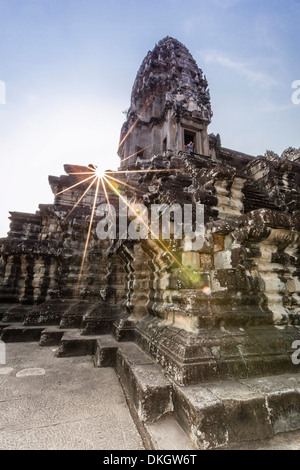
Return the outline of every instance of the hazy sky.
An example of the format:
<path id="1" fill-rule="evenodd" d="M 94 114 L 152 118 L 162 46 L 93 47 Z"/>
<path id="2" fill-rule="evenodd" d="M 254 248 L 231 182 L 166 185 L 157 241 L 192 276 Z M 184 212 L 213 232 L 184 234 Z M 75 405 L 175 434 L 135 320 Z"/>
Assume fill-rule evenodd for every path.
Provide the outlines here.
<path id="1" fill-rule="evenodd" d="M 300 0 L 61 0 L 0 0 L 0 79 L 6 84 L 6 104 L 0 104 L 1 209 L 0 214 L 0 236 L 5 236 L 8 229 L 8 211 L 36 212 L 39 203 L 51 203 L 53 199 L 48 183 L 48 175 L 63 175 L 63 163 L 87 164 L 101 161 L 106 168 L 115 169 L 118 165 L 116 154 L 121 126 L 124 119 L 122 112 L 129 107 L 131 89 L 137 71 L 145 55 L 159 40 L 168 35 L 176 38 L 185 44 L 208 79 L 214 115 L 209 132 L 220 132 L 223 146 L 255 155 L 264 153 L 267 148 L 280 154 L 288 146 L 299 147 L 300 105 L 291 104 L 292 82 L 300 79 L 299 56 L 299 38 Z"/>

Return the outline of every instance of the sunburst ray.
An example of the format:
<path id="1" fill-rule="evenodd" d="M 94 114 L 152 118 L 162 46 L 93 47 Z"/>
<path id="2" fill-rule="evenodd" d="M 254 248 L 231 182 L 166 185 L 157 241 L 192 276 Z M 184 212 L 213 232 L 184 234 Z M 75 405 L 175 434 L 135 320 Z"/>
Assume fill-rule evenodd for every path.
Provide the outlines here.
<path id="1" fill-rule="evenodd" d="M 55 196 L 57 196 L 76 187 L 80 185 L 94 177 L 95 175 L 93 177 L 93 175 L 89 177 L 69 187 L 55 194 Z"/>
<path id="2" fill-rule="evenodd" d="M 123 159 L 121 159 L 121 163 L 136 155 L 153 146 L 155 144 L 151 144 L 143 148 L 128 156 Z"/>
<path id="3" fill-rule="evenodd" d="M 105 174 L 106 177 L 115 181 L 132 189 L 138 192 L 141 192 L 142 194 L 142 191 L 135 187 L 123 181 L 118 179 L 111 176 L 106 173 Z"/>
<path id="4" fill-rule="evenodd" d="M 133 208 L 128 202 L 120 193 L 109 181 L 106 176 L 104 178 L 107 183 L 118 195 L 123 201 L 126 205 L 129 208 L 134 212 L 137 218 L 148 230 L 151 234 L 151 235 L 155 235 L 154 233 L 149 226 L 144 220 Z M 177 264 L 185 273 L 191 281 L 194 285 L 195 283 L 190 274 L 182 264 L 173 254 L 165 244 L 159 238 L 155 237 L 156 240 L 171 257 Z"/>
<path id="5" fill-rule="evenodd" d="M 76 203 L 73 207 L 72 209 L 65 218 L 64 221 L 66 221 L 71 214 L 81 201 L 96 181 L 97 177 L 95 176 L 93 180 L 88 187 L 84 192 Z"/>
<path id="6" fill-rule="evenodd" d="M 87 237 L 86 241 L 83 255 L 79 274 L 76 291 L 77 291 L 80 285 L 82 274 L 86 256 L 87 250 L 89 243 L 92 226 L 94 218 L 95 211 L 98 194 L 99 190 L 100 182 L 101 178 L 97 178 L 97 183 L 94 198 L 93 204 L 90 221 Z"/>

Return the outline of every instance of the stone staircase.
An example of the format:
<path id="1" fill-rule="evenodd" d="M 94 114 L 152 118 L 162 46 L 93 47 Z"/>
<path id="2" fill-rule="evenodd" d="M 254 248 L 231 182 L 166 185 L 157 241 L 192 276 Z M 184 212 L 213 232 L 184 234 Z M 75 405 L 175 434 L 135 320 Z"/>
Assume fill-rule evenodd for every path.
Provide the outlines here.
<path id="1" fill-rule="evenodd" d="M 61 328 L 54 326 L 25 326 L 21 323 L 2 323 L 0 325 L 0 338 L 5 342 L 28 341 L 38 341 L 41 346 L 58 346 L 56 353 L 57 357 L 90 355 L 94 362 L 95 367 L 114 367 L 124 390 L 130 410 L 141 433 L 144 437 L 148 448 L 159 450 L 179 450 L 225 448 L 233 444 L 242 444 L 271 438 L 276 434 L 300 429 L 300 375 L 292 373 L 265 377 L 227 380 L 183 386 L 178 385 L 164 374 L 163 368 L 131 341 L 118 342 L 111 334 L 82 335 L 80 329 L 70 328 Z"/>

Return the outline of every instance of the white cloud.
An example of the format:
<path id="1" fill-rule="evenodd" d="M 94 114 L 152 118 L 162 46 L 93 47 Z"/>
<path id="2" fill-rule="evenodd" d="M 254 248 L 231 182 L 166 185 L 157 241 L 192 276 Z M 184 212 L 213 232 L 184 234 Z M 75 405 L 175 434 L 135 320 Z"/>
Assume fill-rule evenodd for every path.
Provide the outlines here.
<path id="1" fill-rule="evenodd" d="M 235 61 L 216 52 L 209 52 L 204 54 L 204 58 L 205 62 L 209 63 L 210 62 L 217 63 L 237 73 L 242 76 L 246 77 L 249 81 L 253 83 L 258 84 L 263 87 L 268 87 L 279 84 L 276 80 L 271 76 L 265 73 L 255 69 L 245 62 Z"/>

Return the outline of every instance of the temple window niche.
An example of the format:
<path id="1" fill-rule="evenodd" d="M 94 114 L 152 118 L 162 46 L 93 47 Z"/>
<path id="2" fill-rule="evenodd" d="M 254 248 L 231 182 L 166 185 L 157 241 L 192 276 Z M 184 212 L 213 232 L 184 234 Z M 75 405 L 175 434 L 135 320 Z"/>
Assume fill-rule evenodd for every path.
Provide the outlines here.
<path id="1" fill-rule="evenodd" d="M 201 135 L 201 131 L 199 130 L 194 130 L 186 128 L 183 128 L 183 150 L 192 153 L 202 154 Z"/>

